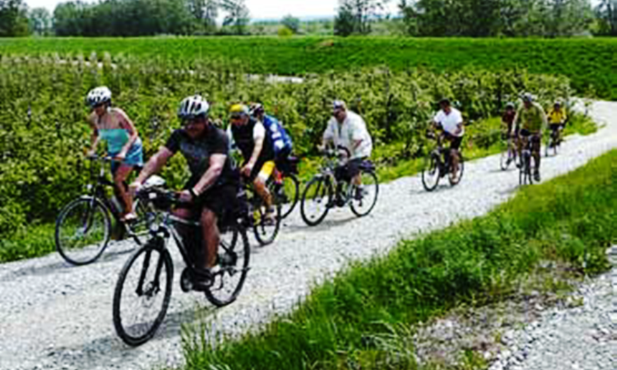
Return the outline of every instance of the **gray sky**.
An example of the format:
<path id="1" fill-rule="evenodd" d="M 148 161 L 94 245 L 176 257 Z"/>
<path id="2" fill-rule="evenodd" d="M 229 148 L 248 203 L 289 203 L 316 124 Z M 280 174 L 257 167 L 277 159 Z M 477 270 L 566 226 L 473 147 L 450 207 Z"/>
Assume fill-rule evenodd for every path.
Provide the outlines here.
<path id="1" fill-rule="evenodd" d="M 281 18 L 289 13 L 297 17 L 310 16 L 328 16 L 335 15 L 338 4 L 338 0 L 245 0 L 253 19 L 260 19 Z M 47 8 L 52 12 L 57 4 L 65 0 L 24 0 L 28 5 L 29 8 L 43 7 Z M 396 4 L 399 0 L 391 0 L 390 8 L 392 14 L 397 12 Z"/>

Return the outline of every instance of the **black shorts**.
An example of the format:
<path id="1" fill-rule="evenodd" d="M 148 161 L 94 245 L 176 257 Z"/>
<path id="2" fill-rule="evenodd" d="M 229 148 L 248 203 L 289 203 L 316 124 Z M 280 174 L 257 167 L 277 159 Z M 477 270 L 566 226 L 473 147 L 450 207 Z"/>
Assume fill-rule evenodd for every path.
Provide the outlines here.
<path id="1" fill-rule="evenodd" d="M 460 150 L 461 144 L 462 144 L 463 136 L 459 137 L 447 133 L 443 133 L 445 134 L 445 138 L 450 142 L 450 149 Z"/>
<path id="2" fill-rule="evenodd" d="M 208 209 L 214 212 L 218 218 L 222 218 L 228 213 L 234 211 L 238 206 L 238 200 L 237 198 L 239 190 L 238 185 L 230 183 L 228 184 L 214 186 L 198 196 L 199 197 L 190 204 L 178 206 L 181 208 L 189 209 L 194 212 L 200 212 L 204 209 Z M 193 187 L 196 183 L 196 181 L 189 181 L 183 189 L 187 190 Z"/>
<path id="3" fill-rule="evenodd" d="M 335 173 L 335 177 L 339 180 L 350 181 L 356 176 L 360 173 L 360 169 L 361 165 L 367 158 L 357 158 L 349 161 L 344 165 L 336 168 Z"/>
<path id="4" fill-rule="evenodd" d="M 526 129 L 520 129 L 519 133 L 521 137 L 522 137 L 526 138 L 531 137 L 533 141 L 537 141 L 539 140 L 541 136 L 540 133 L 534 133 Z"/>
<path id="5" fill-rule="evenodd" d="M 559 124 L 549 124 L 549 129 L 552 131 L 556 131 L 560 129 L 563 129 L 565 125 L 563 124 L 557 123 Z"/>

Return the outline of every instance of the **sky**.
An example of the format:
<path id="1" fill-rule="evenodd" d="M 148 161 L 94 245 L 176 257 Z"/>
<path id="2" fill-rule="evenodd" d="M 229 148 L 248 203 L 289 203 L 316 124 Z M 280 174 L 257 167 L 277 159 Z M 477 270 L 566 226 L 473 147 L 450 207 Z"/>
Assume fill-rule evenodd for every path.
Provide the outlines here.
<path id="1" fill-rule="evenodd" d="M 290 14 L 296 17 L 335 16 L 338 4 L 338 0 L 245 0 L 252 19 L 279 19 L 286 15 Z M 65 0 L 24 0 L 27 4 L 29 8 L 45 7 L 52 13 L 56 5 Z M 396 14 L 398 0 L 391 0 L 388 7 L 391 13 Z M 92 0 L 86 0 L 87 3 Z"/>

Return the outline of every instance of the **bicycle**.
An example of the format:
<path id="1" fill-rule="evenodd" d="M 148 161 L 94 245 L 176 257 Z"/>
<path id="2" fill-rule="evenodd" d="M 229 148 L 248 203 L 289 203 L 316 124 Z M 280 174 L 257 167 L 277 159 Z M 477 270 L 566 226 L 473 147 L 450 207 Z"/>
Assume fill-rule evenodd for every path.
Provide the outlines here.
<path id="1" fill-rule="evenodd" d="M 129 346 L 139 346 L 152 338 L 165 318 L 171 297 L 173 277 L 173 263 L 170 251 L 167 247 L 170 237 L 174 240 L 186 265 L 180 277 L 180 285 L 183 292 L 187 293 L 192 291 L 203 292 L 207 300 L 217 307 L 222 307 L 233 303 L 237 298 L 244 284 L 249 268 L 250 248 L 246 231 L 247 213 L 232 211 L 219 219 L 220 241 L 217 262 L 221 269 L 212 274 L 203 271 L 195 263 L 203 257 L 201 225 L 197 221 L 178 218 L 171 213 L 172 206 L 182 204 L 176 193 L 155 188 L 145 190 L 146 196 L 160 209 L 165 210 L 161 222 L 152 226 L 149 231 L 150 239 L 130 256 L 122 268 L 115 287 L 113 299 L 113 322 L 117 335 Z M 196 284 L 196 280 L 205 278 L 207 283 Z M 131 305 L 131 298 L 136 298 L 136 305 Z"/>
<path id="2" fill-rule="evenodd" d="M 558 129 L 550 129 L 551 132 L 548 136 L 548 140 L 545 149 L 545 157 L 550 157 L 550 151 L 552 151 L 552 155 L 555 156 L 558 154 L 558 148 L 561 144 L 562 140 L 561 138 L 562 126 L 561 124 Z"/>
<path id="3" fill-rule="evenodd" d="M 515 137 L 508 135 L 506 142 L 506 150 L 501 152 L 500 161 L 500 167 L 502 171 L 506 171 L 512 163 L 518 166 L 520 162 L 519 157 L 517 154 L 516 142 Z"/>
<path id="4" fill-rule="evenodd" d="M 139 237 L 147 233 L 146 229 L 156 216 L 156 212 L 146 200 L 135 198 L 134 207 L 138 219 L 127 223 L 121 221 L 122 205 L 115 196 L 109 197 L 106 189 L 115 187 L 115 183 L 107 178 L 106 166 L 114 160 L 108 157 L 89 157 L 90 163 L 90 177 L 91 181 L 86 187 L 86 194 L 79 197 L 68 203 L 60 212 L 55 224 L 55 246 L 60 255 L 69 263 L 75 265 L 85 265 L 96 261 L 108 246 L 111 237 L 112 229 L 111 220 L 113 216 L 116 229 L 134 239 L 136 243 L 141 244 Z M 153 176 L 144 186 L 148 188 L 165 186 L 165 181 L 157 176 Z M 95 162 L 100 162 L 99 176 L 95 176 Z"/>
<path id="5" fill-rule="evenodd" d="M 458 152 L 459 159 L 458 172 L 458 176 L 454 177 L 449 153 L 451 149 L 443 147 L 443 142 L 444 134 L 436 135 L 433 133 L 427 133 L 427 138 L 436 140 L 436 148 L 431 151 L 425 159 L 422 174 L 422 183 L 426 191 L 433 191 L 438 185 L 441 178 L 449 175 L 448 179 L 451 186 L 455 186 L 460 183 L 464 173 L 464 158 L 460 150 Z"/>
<path id="6" fill-rule="evenodd" d="M 254 189 L 252 183 L 246 181 L 243 185 L 246 195 L 250 219 L 250 224 L 253 228 L 254 234 L 256 239 L 261 246 L 265 246 L 273 243 L 279 231 L 282 218 L 281 215 L 281 206 L 276 195 L 276 190 L 273 179 L 269 178 L 266 185 L 272 197 L 273 206 L 275 210 L 274 220 L 269 220 L 266 216 L 267 208 L 262 198 Z"/>
<path id="7" fill-rule="evenodd" d="M 298 171 L 297 167 L 299 159 L 295 157 L 289 157 L 284 160 L 277 162 L 276 168 L 280 175 L 279 179 L 275 179 L 273 186 L 274 192 L 273 194 L 277 197 L 277 201 L 281 206 L 281 219 L 284 219 L 292 213 L 299 201 L 300 185 L 299 181 L 297 177 Z"/>
<path id="8" fill-rule="evenodd" d="M 315 226 L 322 222 L 331 208 L 349 206 L 354 214 L 358 217 L 363 217 L 369 214 L 376 204 L 379 191 L 379 184 L 374 165 L 366 159 L 360 166 L 361 188 L 351 183 L 351 179 L 337 179 L 336 170 L 342 160 L 350 157 L 350 152 L 345 148 L 340 146 L 335 150 L 325 150 L 325 160 L 318 173 L 309 181 L 304 190 L 301 202 L 301 217 L 308 226 Z M 341 156 L 338 150 L 344 150 L 345 155 Z M 361 195 L 359 200 L 355 195 L 359 193 Z"/>
<path id="9" fill-rule="evenodd" d="M 527 185 L 532 185 L 534 181 L 532 171 L 532 167 L 531 163 L 532 161 L 533 141 L 531 135 L 527 138 L 523 138 L 524 144 L 521 150 L 520 159 L 519 182 L 520 186 Z"/>

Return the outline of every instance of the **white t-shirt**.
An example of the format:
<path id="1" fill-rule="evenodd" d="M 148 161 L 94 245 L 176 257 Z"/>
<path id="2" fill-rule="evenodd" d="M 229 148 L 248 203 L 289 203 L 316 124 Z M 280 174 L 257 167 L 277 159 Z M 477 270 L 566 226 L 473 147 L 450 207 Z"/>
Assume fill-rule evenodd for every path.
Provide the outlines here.
<path id="1" fill-rule="evenodd" d="M 367 130 L 365 122 L 360 116 L 353 112 L 347 110 L 347 116 L 343 123 L 339 124 L 333 116 L 329 121 L 323 136 L 325 140 L 332 140 L 336 146 L 342 146 L 348 149 L 351 154 L 351 159 L 366 157 L 370 157 L 372 150 L 372 140 Z M 354 142 L 362 140 L 361 144 L 354 150 Z"/>
<path id="2" fill-rule="evenodd" d="M 458 137 L 462 137 L 464 134 L 464 126 L 459 134 L 455 134 L 457 130 L 457 126 L 463 122 L 462 116 L 459 110 L 451 107 L 451 111 L 448 115 L 442 110 L 439 111 L 434 118 L 434 122 L 440 124 L 444 131 L 454 136 Z"/>

